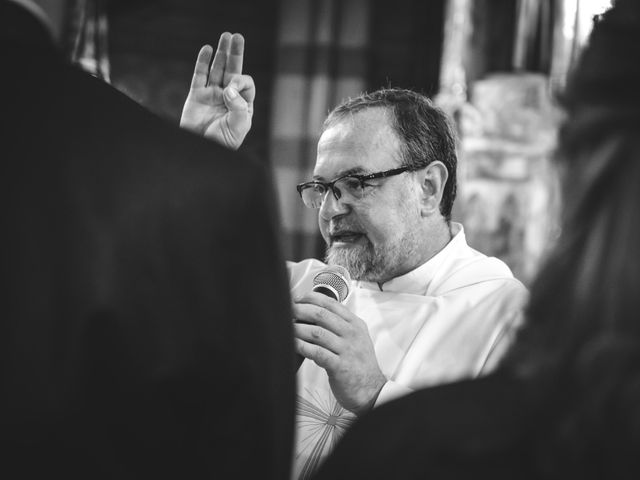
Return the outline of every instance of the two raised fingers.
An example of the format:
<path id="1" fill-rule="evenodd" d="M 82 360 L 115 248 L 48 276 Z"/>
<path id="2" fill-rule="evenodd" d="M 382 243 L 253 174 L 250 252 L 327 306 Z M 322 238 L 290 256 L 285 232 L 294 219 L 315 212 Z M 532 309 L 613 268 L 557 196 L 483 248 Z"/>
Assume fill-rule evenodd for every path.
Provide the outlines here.
<path id="1" fill-rule="evenodd" d="M 219 86 L 223 88 L 227 85 L 233 76 L 242 73 L 244 50 L 244 37 L 239 33 L 232 34 L 228 32 L 224 32 L 220 37 L 215 55 L 212 63 L 211 61 L 213 50 L 209 44 L 202 47 L 198 55 L 192 81 L 192 88 L 196 88 L 205 87 L 210 85 Z"/>
<path id="2" fill-rule="evenodd" d="M 225 31 L 220 37 L 217 50 L 214 57 L 209 74 L 209 80 L 208 85 L 220 86 L 222 88 L 226 87 L 232 77 L 242 73 L 245 40 L 243 36 L 237 33 L 233 34 Z"/>

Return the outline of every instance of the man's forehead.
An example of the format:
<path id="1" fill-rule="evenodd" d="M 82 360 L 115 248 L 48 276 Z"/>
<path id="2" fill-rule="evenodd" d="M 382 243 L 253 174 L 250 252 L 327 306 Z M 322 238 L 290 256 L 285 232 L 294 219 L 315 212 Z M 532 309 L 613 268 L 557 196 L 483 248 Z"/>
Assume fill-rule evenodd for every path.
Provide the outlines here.
<path id="1" fill-rule="evenodd" d="M 318 144 L 318 154 L 313 177 L 340 176 L 349 174 L 366 173 L 378 169 L 378 163 L 395 164 L 394 159 L 399 151 L 399 142 L 384 109 L 380 108 L 372 108 L 341 118 L 323 132 Z"/>
<path id="2" fill-rule="evenodd" d="M 377 136 L 382 132 L 394 133 L 393 131 L 390 113 L 387 108 L 379 107 L 370 107 L 356 112 L 343 114 L 340 118 L 334 120 L 332 124 L 326 131 L 333 130 L 339 133 L 353 137 L 373 138 Z"/>

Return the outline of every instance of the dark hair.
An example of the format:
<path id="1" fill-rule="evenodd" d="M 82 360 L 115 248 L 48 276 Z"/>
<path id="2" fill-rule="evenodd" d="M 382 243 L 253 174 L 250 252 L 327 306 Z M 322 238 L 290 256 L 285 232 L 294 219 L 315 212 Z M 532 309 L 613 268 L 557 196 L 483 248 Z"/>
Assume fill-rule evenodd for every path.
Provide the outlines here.
<path id="1" fill-rule="evenodd" d="M 524 329 L 512 354 L 523 364 L 550 365 L 576 358 L 589 340 L 605 335 L 617 334 L 640 341 L 640 319 L 629 312 L 640 312 L 640 211 L 640 95 L 637 87 L 640 83 L 640 65 L 631 59 L 640 58 L 640 2 L 632 0 L 628 2 L 620 1 L 596 23 L 590 42 L 569 82 L 562 100 L 568 115 L 560 133 L 556 159 L 563 172 L 563 222 L 561 238 L 533 283 L 528 311 L 529 328 Z M 529 350 L 529 353 L 518 354 L 518 350 Z M 627 52 L 622 56 L 617 55 L 620 50 Z"/>
<path id="2" fill-rule="evenodd" d="M 563 100 L 568 116 L 560 133 L 557 160 L 563 170 L 564 217 L 561 237 L 532 286 L 526 325 L 501 367 L 527 378 L 561 374 L 564 383 L 572 385 L 574 396 L 555 408 L 559 415 L 538 451 L 540 461 L 561 476 L 562 470 L 578 477 L 598 461 L 608 469 L 604 477 L 621 478 L 615 475 L 633 464 L 638 474 L 637 453 L 628 454 L 640 446 L 640 250 L 640 96 L 637 87 L 640 80 L 640 2 L 622 0 L 597 22 L 588 45 L 567 87 Z"/>
<path id="3" fill-rule="evenodd" d="M 440 211 L 447 222 L 451 220 L 451 212 L 456 195 L 457 185 L 456 177 L 457 161 L 455 135 L 445 113 L 437 107 L 426 96 L 410 90 L 395 89 L 382 89 L 350 99 L 335 108 L 328 116 L 323 125 L 323 131 L 345 118 L 364 109 L 379 107 L 384 108 L 391 114 L 392 126 L 401 141 L 402 147 L 401 153 L 403 166 L 407 166 L 417 170 L 425 167 L 435 160 L 442 161 L 448 172 L 448 179 L 444 188 L 443 195 L 440 205 Z"/>

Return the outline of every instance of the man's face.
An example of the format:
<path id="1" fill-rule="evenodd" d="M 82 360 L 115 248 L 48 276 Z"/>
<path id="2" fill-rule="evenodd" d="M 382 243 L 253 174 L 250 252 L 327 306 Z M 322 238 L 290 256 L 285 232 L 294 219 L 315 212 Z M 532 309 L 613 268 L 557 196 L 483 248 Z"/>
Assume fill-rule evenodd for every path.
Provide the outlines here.
<path id="1" fill-rule="evenodd" d="M 337 201 L 331 192 L 327 193 L 319 212 L 319 227 L 327 246 L 326 263 L 341 265 L 348 269 L 353 278 L 382 283 L 416 268 L 421 262 L 421 238 L 420 189 L 412 173 L 403 173 L 396 176 L 368 181 L 362 197 L 357 200 L 344 196 Z M 369 174 L 401 167 L 400 142 L 390 124 L 383 108 L 370 108 L 343 120 L 325 131 L 319 140 L 317 159 L 314 171 L 314 180 L 329 182 L 347 174 Z"/>

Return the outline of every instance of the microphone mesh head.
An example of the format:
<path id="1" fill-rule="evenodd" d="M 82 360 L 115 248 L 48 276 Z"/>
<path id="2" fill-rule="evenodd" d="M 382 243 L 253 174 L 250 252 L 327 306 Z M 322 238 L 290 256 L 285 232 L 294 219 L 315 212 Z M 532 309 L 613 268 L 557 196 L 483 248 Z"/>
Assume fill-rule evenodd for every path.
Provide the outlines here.
<path id="1" fill-rule="evenodd" d="M 339 294 L 337 300 L 341 303 L 345 301 L 349 293 L 350 275 L 346 268 L 338 265 L 331 265 L 317 273 L 313 280 L 314 290 L 318 287 L 329 286 Z"/>

